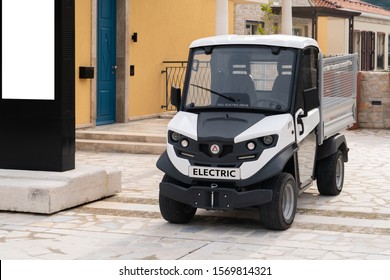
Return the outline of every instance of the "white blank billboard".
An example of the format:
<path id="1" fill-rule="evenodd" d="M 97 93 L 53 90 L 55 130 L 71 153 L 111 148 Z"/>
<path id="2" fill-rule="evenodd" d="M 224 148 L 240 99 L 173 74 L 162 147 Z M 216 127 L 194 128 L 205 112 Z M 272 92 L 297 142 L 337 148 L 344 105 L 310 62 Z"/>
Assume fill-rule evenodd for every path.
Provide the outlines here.
<path id="1" fill-rule="evenodd" d="M 55 0 L 1 0 L 2 4 L 2 99 L 9 99 L 48 100 L 54 100 L 55 96 L 54 84 L 55 72 L 54 66 L 55 56 L 54 4 Z"/>

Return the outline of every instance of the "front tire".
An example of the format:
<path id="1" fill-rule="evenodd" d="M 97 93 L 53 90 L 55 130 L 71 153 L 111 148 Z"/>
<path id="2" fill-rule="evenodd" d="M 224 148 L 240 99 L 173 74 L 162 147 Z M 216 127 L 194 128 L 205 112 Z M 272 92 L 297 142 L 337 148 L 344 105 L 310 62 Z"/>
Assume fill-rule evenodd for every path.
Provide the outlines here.
<path id="1" fill-rule="evenodd" d="M 260 217 L 262 221 L 264 226 L 269 229 L 278 230 L 285 230 L 289 228 L 292 224 L 295 217 L 297 205 L 297 189 L 295 180 L 291 174 L 286 173 L 282 173 L 272 178 L 265 183 L 267 188 L 273 190 L 273 194 L 272 201 L 266 204 L 260 206 Z"/>
<path id="2" fill-rule="evenodd" d="M 170 198 L 165 196 L 159 192 L 159 205 L 161 214 L 165 220 L 171 223 L 177 223 L 179 224 L 183 223 L 187 223 L 191 221 L 195 214 L 197 209 L 187 204 L 179 202 Z M 161 181 L 171 183 L 177 183 L 177 181 L 165 174 Z"/>
<path id="3" fill-rule="evenodd" d="M 343 186 L 344 178 L 344 156 L 343 151 L 339 150 L 334 154 L 321 160 L 317 164 L 317 188 L 320 194 L 324 195 L 328 195 L 332 196 L 339 195 L 342 190 Z"/>

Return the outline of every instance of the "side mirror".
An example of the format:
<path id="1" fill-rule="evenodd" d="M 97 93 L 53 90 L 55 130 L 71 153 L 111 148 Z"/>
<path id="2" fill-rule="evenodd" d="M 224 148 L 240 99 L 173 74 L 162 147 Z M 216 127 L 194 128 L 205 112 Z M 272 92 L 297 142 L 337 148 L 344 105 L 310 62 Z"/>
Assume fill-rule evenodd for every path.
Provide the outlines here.
<path id="1" fill-rule="evenodd" d="M 181 103 L 181 89 L 177 87 L 172 86 L 171 89 L 171 104 L 177 108 L 177 110 L 179 110 Z"/>
<path id="2" fill-rule="evenodd" d="M 307 116 L 308 112 L 312 110 L 313 109 L 318 108 L 320 105 L 319 97 L 317 88 L 310 88 L 305 90 L 304 90 L 303 94 L 304 102 L 304 115 Z"/>

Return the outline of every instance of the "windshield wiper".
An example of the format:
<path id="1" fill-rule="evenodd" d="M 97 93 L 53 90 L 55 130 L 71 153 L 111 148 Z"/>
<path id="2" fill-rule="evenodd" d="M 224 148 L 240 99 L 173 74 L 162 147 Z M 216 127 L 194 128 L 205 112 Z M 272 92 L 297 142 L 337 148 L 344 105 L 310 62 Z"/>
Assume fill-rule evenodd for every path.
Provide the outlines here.
<path id="1" fill-rule="evenodd" d="M 224 95 L 224 94 L 219 93 L 208 88 L 203 87 L 195 84 L 190 84 L 193 86 L 210 92 L 216 95 L 226 99 L 233 102 L 236 102 L 236 99 L 232 98 L 234 97 Z"/>

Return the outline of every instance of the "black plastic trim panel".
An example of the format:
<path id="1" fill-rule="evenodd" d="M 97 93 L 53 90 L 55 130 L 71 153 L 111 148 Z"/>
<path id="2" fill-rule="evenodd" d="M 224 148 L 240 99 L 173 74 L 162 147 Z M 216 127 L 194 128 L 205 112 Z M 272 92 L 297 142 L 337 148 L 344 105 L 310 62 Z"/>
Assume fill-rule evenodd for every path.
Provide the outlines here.
<path id="1" fill-rule="evenodd" d="M 160 193 L 165 196 L 177 201 L 190 205 L 196 208 L 201 208 L 211 210 L 229 210 L 231 209 L 249 207 L 267 203 L 272 200 L 272 190 L 266 189 L 259 189 L 242 192 L 239 192 L 234 189 L 224 188 L 214 188 L 202 186 L 193 186 L 189 188 L 185 188 L 171 183 L 162 182 L 160 185 Z"/>

